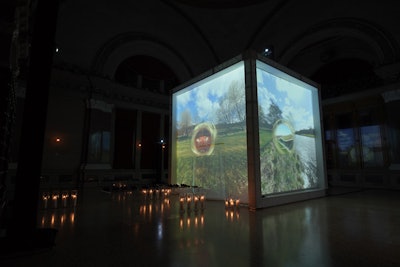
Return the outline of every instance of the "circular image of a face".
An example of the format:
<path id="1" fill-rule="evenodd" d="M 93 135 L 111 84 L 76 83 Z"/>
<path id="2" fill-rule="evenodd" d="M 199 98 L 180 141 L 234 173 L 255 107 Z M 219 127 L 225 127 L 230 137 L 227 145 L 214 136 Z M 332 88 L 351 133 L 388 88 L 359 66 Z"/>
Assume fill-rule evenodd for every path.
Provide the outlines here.
<path id="1" fill-rule="evenodd" d="M 200 123 L 194 128 L 192 136 L 191 144 L 191 148 L 194 153 L 201 156 L 204 155 L 211 155 L 214 149 L 215 140 L 216 136 L 216 130 L 213 124 L 209 123 Z"/>

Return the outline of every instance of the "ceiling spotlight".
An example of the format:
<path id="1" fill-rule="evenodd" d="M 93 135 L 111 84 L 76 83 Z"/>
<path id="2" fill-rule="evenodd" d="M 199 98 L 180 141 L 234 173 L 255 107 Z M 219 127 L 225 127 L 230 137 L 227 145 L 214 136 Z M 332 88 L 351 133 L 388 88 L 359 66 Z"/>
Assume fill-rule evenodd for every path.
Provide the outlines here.
<path id="1" fill-rule="evenodd" d="M 268 46 L 266 47 L 265 47 L 262 53 L 265 57 L 272 58 L 273 56 L 273 46 Z"/>

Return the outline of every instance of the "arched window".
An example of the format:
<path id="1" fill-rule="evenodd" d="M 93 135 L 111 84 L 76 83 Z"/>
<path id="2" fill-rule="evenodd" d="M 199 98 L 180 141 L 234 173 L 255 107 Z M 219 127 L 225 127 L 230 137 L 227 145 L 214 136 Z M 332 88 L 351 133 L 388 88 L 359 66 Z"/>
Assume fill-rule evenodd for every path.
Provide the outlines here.
<path id="1" fill-rule="evenodd" d="M 114 79 L 118 82 L 126 85 L 164 94 L 169 94 L 169 91 L 174 87 L 178 85 L 178 80 L 176 76 L 169 66 L 154 57 L 143 55 L 137 55 L 125 59 L 118 67 L 115 73 Z"/>

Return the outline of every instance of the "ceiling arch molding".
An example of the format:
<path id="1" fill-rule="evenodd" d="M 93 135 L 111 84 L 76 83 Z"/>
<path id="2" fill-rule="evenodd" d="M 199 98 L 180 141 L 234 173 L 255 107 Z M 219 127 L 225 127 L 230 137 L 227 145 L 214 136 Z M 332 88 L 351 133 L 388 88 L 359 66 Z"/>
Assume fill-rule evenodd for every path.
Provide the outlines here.
<path id="1" fill-rule="evenodd" d="M 325 56 L 320 54 L 318 60 L 315 58 L 311 60 L 313 67 L 309 64 L 309 69 L 303 74 L 306 75 L 311 73 L 325 64 L 327 60 L 330 60 L 349 57 L 358 58 L 365 60 L 375 67 L 390 64 L 397 61 L 400 57 L 400 50 L 399 45 L 393 37 L 375 25 L 366 21 L 350 18 L 343 18 L 326 21 L 315 26 L 296 36 L 282 52 L 277 60 L 282 64 L 289 67 L 297 64 L 294 62 L 300 58 L 302 54 L 307 54 L 307 51 L 319 51 L 328 54 L 334 52 L 329 59 L 329 55 Z M 351 46 L 346 47 L 342 46 L 340 51 L 331 51 L 337 43 L 344 40 L 349 44 L 352 42 Z"/>
<path id="2" fill-rule="evenodd" d="M 92 73 L 111 78 L 113 78 L 117 69 L 121 62 L 130 57 L 137 55 L 146 55 L 156 58 L 161 61 L 173 70 L 180 82 L 185 81 L 193 77 L 193 72 L 190 67 L 190 66 L 181 54 L 171 46 L 153 37 L 146 34 L 134 32 L 130 32 L 118 35 L 106 42 L 103 46 L 97 53 L 91 67 Z"/>
<path id="3" fill-rule="evenodd" d="M 283 0 L 285 1 L 280 1 L 275 7 L 268 12 L 266 12 L 266 14 L 261 22 L 255 29 L 252 34 L 246 46 L 246 49 L 257 49 L 255 50 L 260 51 L 265 47 L 255 47 L 259 44 L 256 43 L 259 42 L 260 37 L 262 37 L 262 33 L 264 32 L 265 28 L 267 28 L 272 20 L 276 17 L 278 17 L 291 0 Z M 259 45 L 266 45 L 263 43 Z"/>
<path id="4" fill-rule="evenodd" d="M 221 61 L 214 48 L 209 40 L 197 24 L 184 12 L 179 8 L 172 1 L 162 0 L 161 2 L 165 3 L 164 4 L 172 9 L 178 14 L 186 20 L 195 30 L 204 42 L 210 51 L 216 64 L 220 64 L 222 62 Z"/>
<path id="5" fill-rule="evenodd" d="M 215 9 L 219 9 L 238 8 L 245 7 L 263 2 L 268 1 L 266 0 L 244 0 L 240 1 L 234 0 L 174 0 L 174 2 L 177 2 L 185 5 L 203 8 Z"/>

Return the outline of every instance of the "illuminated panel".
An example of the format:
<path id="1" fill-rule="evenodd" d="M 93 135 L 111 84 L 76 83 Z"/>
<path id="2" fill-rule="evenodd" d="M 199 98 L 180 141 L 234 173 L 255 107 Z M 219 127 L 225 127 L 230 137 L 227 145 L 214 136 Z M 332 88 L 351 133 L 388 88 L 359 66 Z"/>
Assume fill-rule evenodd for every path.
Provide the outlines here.
<path id="1" fill-rule="evenodd" d="M 312 85 L 300 80 L 264 63 L 257 61 L 256 66 L 257 84 L 260 152 L 261 195 L 265 195 L 321 188 L 319 177 L 323 178 L 322 162 L 319 162 L 318 155 L 322 158 L 318 89 Z"/>
<path id="2" fill-rule="evenodd" d="M 208 199 L 224 199 L 229 196 L 239 198 L 246 203 L 248 196 L 247 154 L 246 129 L 245 76 L 244 62 L 239 62 L 209 76 L 202 80 L 189 85 L 174 93 L 172 97 L 172 129 L 171 180 L 173 184 L 196 186 L 206 191 Z"/>

